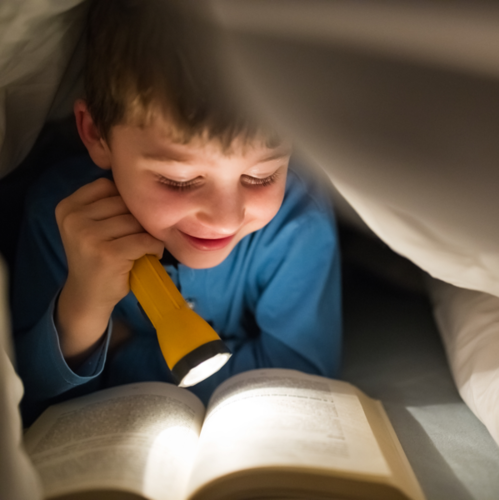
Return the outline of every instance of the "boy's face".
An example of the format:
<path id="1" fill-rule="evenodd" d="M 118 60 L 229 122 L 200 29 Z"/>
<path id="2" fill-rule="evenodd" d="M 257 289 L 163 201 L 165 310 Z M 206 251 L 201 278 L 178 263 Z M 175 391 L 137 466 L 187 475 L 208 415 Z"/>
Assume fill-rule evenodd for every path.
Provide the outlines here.
<path id="1" fill-rule="evenodd" d="M 220 264 L 243 237 L 265 226 L 277 213 L 283 200 L 290 150 L 286 145 L 272 150 L 258 143 L 244 146 L 237 141 L 233 142 L 230 152 L 224 153 L 217 141 L 205 142 L 195 140 L 188 144 L 180 144 L 171 139 L 167 122 L 158 119 L 145 127 L 119 125 L 112 128 L 108 152 L 116 186 L 129 209 L 146 231 L 163 242 L 172 255 L 182 263 L 192 268 L 209 268 Z"/>

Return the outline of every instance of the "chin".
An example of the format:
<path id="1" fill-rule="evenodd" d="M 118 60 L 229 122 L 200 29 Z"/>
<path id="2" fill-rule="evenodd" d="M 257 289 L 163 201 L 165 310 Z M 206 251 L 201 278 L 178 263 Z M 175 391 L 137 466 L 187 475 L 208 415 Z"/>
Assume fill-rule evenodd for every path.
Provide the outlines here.
<path id="1" fill-rule="evenodd" d="M 188 259 L 185 261 L 180 260 L 181 263 L 190 268 L 195 269 L 207 269 L 215 267 L 222 263 L 226 258 L 222 258 L 220 259 L 206 259 L 202 260 L 198 259 L 194 259 L 192 260 Z"/>
<path id="2" fill-rule="evenodd" d="M 206 254 L 202 253 L 199 255 L 194 254 L 186 255 L 181 253 L 177 255 L 173 252 L 171 252 L 174 257 L 182 264 L 190 268 L 195 269 L 206 269 L 215 267 L 222 263 L 228 256 L 231 252 L 225 252 L 222 254 L 217 252 L 217 256 L 214 252 L 206 252 Z"/>

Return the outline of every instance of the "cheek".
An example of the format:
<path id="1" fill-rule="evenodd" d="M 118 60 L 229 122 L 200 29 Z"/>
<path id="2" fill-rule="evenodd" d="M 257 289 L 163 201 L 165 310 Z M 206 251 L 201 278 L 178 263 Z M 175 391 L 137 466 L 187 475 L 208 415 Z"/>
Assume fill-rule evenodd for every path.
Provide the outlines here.
<path id="1" fill-rule="evenodd" d="M 189 204 L 175 193 L 168 192 L 161 186 L 151 186 L 150 183 L 143 185 L 138 183 L 122 194 L 122 196 L 129 210 L 144 228 L 148 232 L 159 239 L 162 237 L 162 233 L 170 227 L 176 224 L 189 213 Z"/>
<path id="2" fill-rule="evenodd" d="M 273 219 L 281 207 L 285 190 L 285 185 L 283 182 L 282 184 L 262 189 L 257 192 L 251 194 L 249 203 L 247 205 L 249 214 L 251 218 L 259 222 L 260 227 L 262 227 Z"/>

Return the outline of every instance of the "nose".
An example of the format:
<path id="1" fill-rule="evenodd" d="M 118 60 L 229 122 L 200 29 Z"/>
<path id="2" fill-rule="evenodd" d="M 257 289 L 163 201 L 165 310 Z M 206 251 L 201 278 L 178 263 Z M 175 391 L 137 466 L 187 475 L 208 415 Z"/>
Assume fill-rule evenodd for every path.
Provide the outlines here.
<path id="1" fill-rule="evenodd" d="M 220 237 L 232 235 L 242 226 L 245 216 L 245 202 L 244 195 L 238 187 L 211 188 L 207 193 L 206 191 L 197 215 L 198 220 L 213 234 L 211 237 Z"/>

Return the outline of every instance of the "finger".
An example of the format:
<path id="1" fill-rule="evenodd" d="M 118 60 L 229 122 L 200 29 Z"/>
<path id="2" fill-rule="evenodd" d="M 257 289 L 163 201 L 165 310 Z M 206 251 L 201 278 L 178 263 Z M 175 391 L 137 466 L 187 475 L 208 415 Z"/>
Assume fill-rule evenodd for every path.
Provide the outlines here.
<path id="1" fill-rule="evenodd" d="M 81 211 L 82 207 L 85 207 L 101 199 L 117 196 L 120 196 L 113 182 L 108 179 L 100 178 L 93 182 L 83 186 L 73 193 L 73 194 L 59 202 L 55 209 L 55 213 L 58 224 L 60 224 L 70 214 Z"/>
<path id="2" fill-rule="evenodd" d="M 110 197 L 100 199 L 84 207 L 84 213 L 87 218 L 96 221 L 101 221 L 125 214 L 131 214 L 121 196 L 112 196 Z"/>
<path id="3" fill-rule="evenodd" d="M 129 235 L 115 240 L 109 244 L 113 246 L 113 251 L 122 258 L 132 261 L 134 261 L 142 257 L 147 254 L 155 255 L 159 258 L 162 257 L 164 250 L 164 244 L 146 232 Z"/>
<path id="4" fill-rule="evenodd" d="M 95 202 L 101 199 L 120 195 L 113 181 L 106 178 L 100 178 L 92 182 L 83 186 L 76 191 L 69 197 L 66 199 L 70 200 L 72 204 L 81 205 L 87 205 Z"/>
<path id="5" fill-rule="evenodd" d="M 145 232 L 142 226 L 132 214 L 128 213 L 99 221 L 95 225 L 95 237 L 100 240 L 108 241 L 126 236 Z"/>

